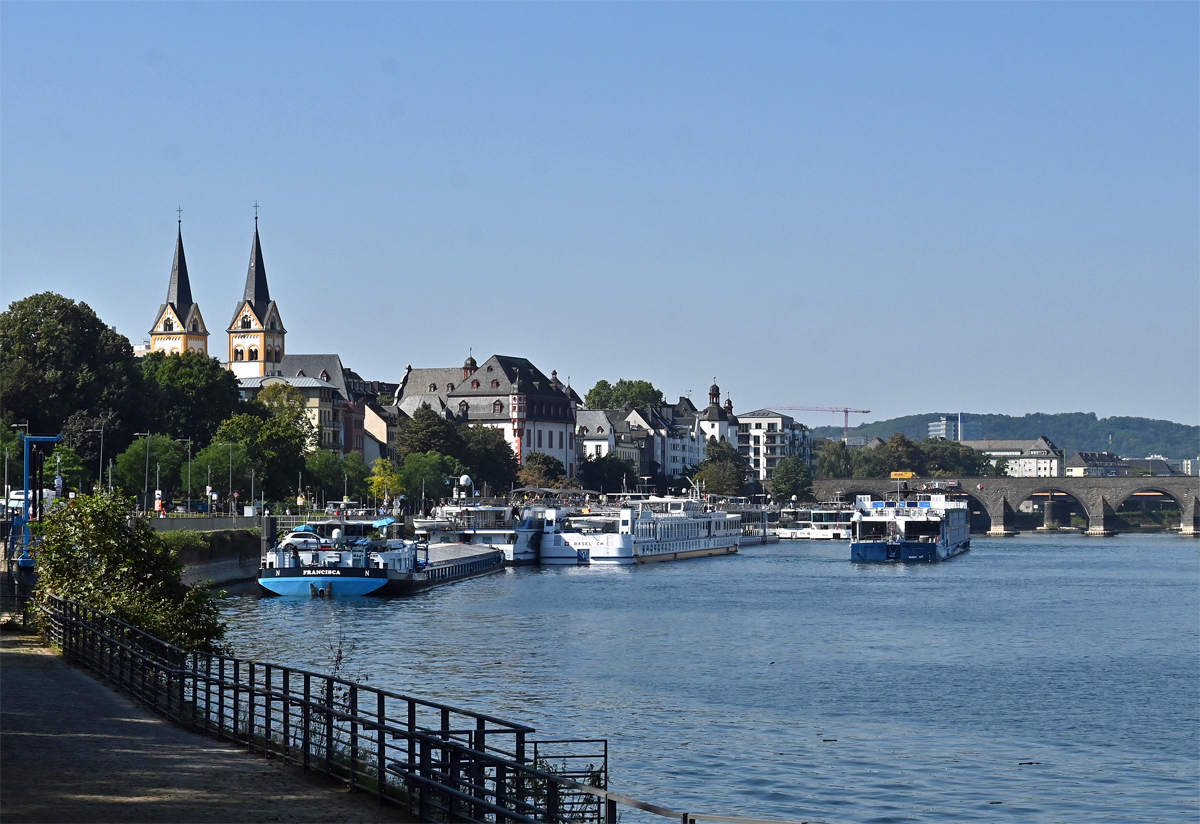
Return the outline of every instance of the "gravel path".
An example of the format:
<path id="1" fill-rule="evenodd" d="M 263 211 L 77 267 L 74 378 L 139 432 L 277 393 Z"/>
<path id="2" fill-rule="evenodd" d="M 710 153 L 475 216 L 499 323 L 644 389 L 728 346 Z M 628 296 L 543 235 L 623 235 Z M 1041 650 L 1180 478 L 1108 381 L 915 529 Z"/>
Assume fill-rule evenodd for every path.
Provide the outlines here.
<path id="1" fill-rule="evenodd" d="M 363 794 L 353 794 L 319 776 L 248 753 L 232 745 L 182 730 L 160 719 L 40 645 L 38 637 L 5 632 L 0 635 L 0 818 L 6 824 L 22 822 L 172 822 L 404 822 L 400 811 Z"/>

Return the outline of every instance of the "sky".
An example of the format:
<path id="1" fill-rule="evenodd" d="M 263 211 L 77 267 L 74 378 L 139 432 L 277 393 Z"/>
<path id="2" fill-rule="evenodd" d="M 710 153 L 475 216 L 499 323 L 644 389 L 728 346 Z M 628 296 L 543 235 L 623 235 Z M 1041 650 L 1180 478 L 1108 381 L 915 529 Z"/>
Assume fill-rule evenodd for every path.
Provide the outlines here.
<path id="1" fill-rule="evenodd" d="M 225 353 L 225 329 L 243 292 L 257 202 L 266 269 L 294 354 L 334 352 L 367 379 L 398 381 L 406 367 L 450 366 L 496 353 L 526 357 L 584 392 L 599 379 L 649 379 L 668 396 L 703 400 L 714 377 L 739 411 L 782 405 L 870 408 L 852 422 L 934 411 L 1009 413 L 1084 411 L 1200 423 L 1200 10 L 1196 3 L 3 3 L 0 7 L 0 305 L 49 289 L 85 303 L 136 344 L 145 339 L 169 284 L 178 214 L 181 218 L 192 288 L 210 331 L 210 353 Z M 803 411 L 796 418 L 812 426 L 841 424 L 841 415 Z"/>

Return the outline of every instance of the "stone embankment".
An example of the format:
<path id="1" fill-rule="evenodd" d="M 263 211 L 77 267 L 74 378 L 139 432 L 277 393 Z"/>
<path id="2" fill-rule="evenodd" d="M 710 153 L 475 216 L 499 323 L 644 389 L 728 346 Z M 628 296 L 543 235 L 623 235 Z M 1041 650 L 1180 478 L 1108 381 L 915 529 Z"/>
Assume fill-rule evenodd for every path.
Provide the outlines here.
<path id="1" fill-rule="evenodd" d="M 211 581 L 215 587 L 254 579 L 258 571 L 262 555 L 261 540 L 257 532 L 249 530 L 219 530 L 221 531 L 178 533 L 169 540 L 185 535 L 185 539 L 176 544 L 184 570 L 182 581 L 189 585 L 203 581 Z"/>
<path id="2" fill-rule="evenodd" d="M 373 797 L 352 793 L 313 774 L 251 754 L 229 744 L 181 730 L 155 716 L 42 646 L 37 636 L 5 632 L 0 635 L 0 749 L 4 754 L 0 780 L 0 816 L 6 824 L 22 822 L 176 822 L 392 822 L 405 820 L 398 809 L 379 805 Z"/>

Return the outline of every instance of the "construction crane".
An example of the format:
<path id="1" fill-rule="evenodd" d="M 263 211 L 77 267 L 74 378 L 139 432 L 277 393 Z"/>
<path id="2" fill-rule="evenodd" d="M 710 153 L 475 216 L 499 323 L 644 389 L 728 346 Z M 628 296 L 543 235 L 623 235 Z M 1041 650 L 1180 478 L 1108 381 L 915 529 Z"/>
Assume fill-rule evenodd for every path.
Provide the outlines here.
<path id="1" fill-rule="evenodd" d="M 805 406 L 767 406 L 768 409 L 775 410 L 832 412 L 835 413 L 840 412 L 844 414 L 844 437 L 849 439 L 849 414 L 853 413 L 862 414 L 869 414 L 871 410 L 856 409 L 841 407 L 833 408 L 827 407 Z"/>

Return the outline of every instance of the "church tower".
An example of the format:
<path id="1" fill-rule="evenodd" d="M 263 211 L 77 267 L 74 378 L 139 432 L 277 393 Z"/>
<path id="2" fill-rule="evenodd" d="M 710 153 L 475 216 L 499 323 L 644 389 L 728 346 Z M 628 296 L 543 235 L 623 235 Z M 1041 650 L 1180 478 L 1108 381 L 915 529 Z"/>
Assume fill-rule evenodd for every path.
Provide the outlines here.
<path id="1" fill-rule="evenodd" d="M 270 298 L 256 217 L 254 236 L 243 299 L 238 303 L 228 331 L 228 356 L 227 367 L 239 378 L 278 375 L 278 365 L 285 355 L 284 340 L 286 333 L 281 321 L 276 303 Z"/>
<path id="2" fill-rule="evenodd" d="M 191 351 L 207 355 L 207 331 L 197 303 L 193 302 L 182 240 L 181 219 L 178 224 L 177 243 L 166 302 L 160 308 L 150 334 L 150 351 L 161 351 L 167 354 L 178 354 Z"/>

